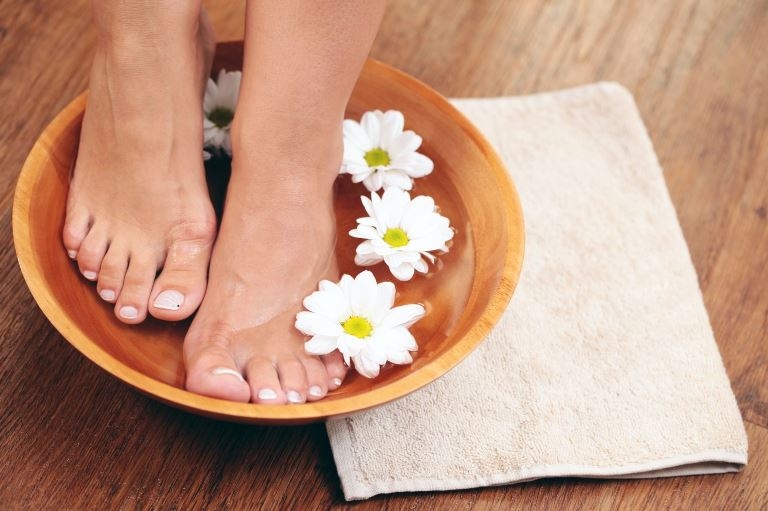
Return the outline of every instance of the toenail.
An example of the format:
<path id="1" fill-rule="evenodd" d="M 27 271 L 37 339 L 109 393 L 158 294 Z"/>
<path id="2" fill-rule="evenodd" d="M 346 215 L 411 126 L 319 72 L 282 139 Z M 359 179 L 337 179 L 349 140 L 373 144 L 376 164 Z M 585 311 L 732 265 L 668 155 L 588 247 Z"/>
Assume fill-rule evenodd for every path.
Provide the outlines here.
<path id="1" fill-rule="evenodd" d="M 124 306 L 119 310 L 119 314 L 122 318 L 127 319 L 136 319 L 138 316 L 138 312 L 137 308 L 130 306 Z"/>
<path id="2" fill-rule="evenodd" d="M 100 297 L 104 300 L 108 302 L 110 302 L 114 301 L 116 297 L 116 293 L 113 290 L 109 289 L 104 289 L 99 292 Z"/>
<path id="3" fill-rule="evenodd" d="M 167 290 L 160 293 L 156 298 L 153 305 L 158 309 L 169 310 L 179 310 L 183 304 L 185 296 L 181 293 L 175 290 Z"/>
<path id="4" fill-rule="evenodd" d="M 273 400 L 277 398 L 277 394 L 273 389 L 269 388 L 264 388 L 260 389 L 257 395 L 259 399 L 264 400 Z"/>
<path id="5" fill-rule="evenodd" d="M 245 381 L 240 373 L 232 369 L 224 367 L 217 367 L 212 370 L 212 374 L 217 375 L 229 375 L 237 377 L 240 381 Z"/>
<path id="6" fill-rule="evenodd" d="M 314 397 L 322 397 L 323 393 L 321 387 L 317 386 L 311 386 L 309 390 L 309 394 Z"/>
<path id="7" fill-rule="evenodd" d="M 335 379 L 334 377 L 332 381 L 334 385 L 338 387 L 339 386 L 343 383 L 342 382 L 341 378 L 336 377 Z"/>
<path id="8" fill-rule="evenodd" d="M 68 256 L 72 259 L 76 259 L 77 255 L 77 251 L 73 250 L 69 250 L 68 252 Z"/>
<path id="9" fill-rule="evenodd" d="M 296 391 L 292 390 L 288 391 L 287 391 L 286 395 L 288 402 L 296 404 L 301 403 L 304 401 L 300 394 Z"/>
<path id="10" fill-rule="evenodd" d="M 82 273 L 85 278 L 92 281 L 96 280 L 97 276 L 97 273 L 92 271 L 83 271 Z"/>

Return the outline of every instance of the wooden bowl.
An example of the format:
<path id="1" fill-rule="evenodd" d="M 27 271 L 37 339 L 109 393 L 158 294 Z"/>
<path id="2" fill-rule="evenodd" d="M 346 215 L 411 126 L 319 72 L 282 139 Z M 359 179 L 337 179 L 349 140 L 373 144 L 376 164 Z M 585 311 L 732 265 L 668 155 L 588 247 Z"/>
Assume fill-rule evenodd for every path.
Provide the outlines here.
<path id="1" fill-rule="evenodd" d="M 75 159 L 86 94 L 75 99 L 46 128 L 28 155 L 17 185 L 13 211 L 14 240 L 21 270 L 34 298 L 48 319 L 75 348 L 102 368 L 138 390 L 165 403 L 198 414 L 221 419 L 262 424 L 298 424 L 351 414 L 400 398 L 442 376 L 479 345 L 505 309 L 517 283 L 523 257 L 524 235 L 520 201 L 499 157 L 478 130 L 442 96 L 418 80 L 372 59 L 366 63 L 348 106 L 347 117 L 358 119 L 368 109 L 399 109 L 405 114 L 406 126 L 424 137 L 422 151 L 435 162 L 435 172 L 417 182 L 413 194 L 431 194 L 457 231 L 452 247 L 428 276 L 398 284 L 397 303 L 425 303 L 428 315 L 411 329 L 421 346 L 412 365 L 384 368 L 379 378 L 370 381 L 352 372 L 342 386 L 317 403 L 277 406 L 236 403 L 196 395 L 185 390 L 182 344 L 189 322 L 167 323 L 151 319 L 138 326 L 126 326 L 114 317 L 111 305 L 100 301 L 93 284 L 83 279 L 63 248 L 61 237 L 70 170 Z M 344 176 L 339 179 L 337 193 L 338 242 L 337 253 L 342 271 L 354 275 L 361 271 L 352 261 L 357 241 L 346 235 L 363 211 L 358 198 L 367 191 Z M 219 44 L 214 68 L 241 69 L 242 43 Z M 383 266 L 374 268 L 378 280 L 392 280 Z"/>

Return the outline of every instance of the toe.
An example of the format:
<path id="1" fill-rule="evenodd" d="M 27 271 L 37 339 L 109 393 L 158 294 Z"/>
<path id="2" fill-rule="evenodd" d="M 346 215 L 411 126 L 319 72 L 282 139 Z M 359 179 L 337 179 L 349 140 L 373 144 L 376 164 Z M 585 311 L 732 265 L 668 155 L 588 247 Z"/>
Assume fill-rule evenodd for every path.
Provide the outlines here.
<path id="1" fill-rule="evenodd" d="M 147 304 L 156 273 L 156 263 L 145 256 L 136 256 L 132 255 L 124 279 L 123 286 L 116 302 L 115 311 L 118 318 L 125 323 L 132 324 L 140 323 L 146 318 Z"/>
<path id="2" fill-rule="evenodd" d="M 281 387 L 277 372 L 271 360 L 263 357 L 254 357 L 248 363 L 246 369 L 246 375 L 251 391 L 251 401 L 255 403 L 264 404 L 285 404 L 287 400 L 286 396 Z"/>
<path id="3" fill-rule="evenodd" d="M 99 273 L 102 261 L 109 245 L 109 241 L 106 233 L 94 226 L 89 232 L 79 247 L 77 254 L 77 260 L 80 271 L 85 278 L 91 281 L 96 281 Z"/>
<path id="4" fill-rule="evenodd" d="M 122 289 L 126 271 L 128 264 L 128 255 L 127 251 L 115 245 L 111 245 L 108 250 L 102 261 L 98 277 L 97 289 L 99 294 L 102 299 L 110 303 L 114 303 L 119 295 Z"/>
<path id="5" fill-rule="evenodd" d="M 328 391 L 329 377 L 324 364 L 316 357 L 307 357 L 302 360 L 306 373 L 308 386 L 307 397 L 307 401 L 314 401 L 324 398 Z"/>
<path id="6" fill-rule="evenodd" d="M 297 357 L 289 357 L 278 360 L 277 371 L 281 386 L 286 397 L 287 402 L 293 404 L 303 403 L 307 400 L 308 390 L 307 376 L 304 365 Z"/>
<path id="7" fill-rule="evenodd" d="M 90 229 L 90 216 L 86 210 L 79 208 L 68 208 L 62 234 L 63 244 L 70 258 L 73 259 L 77 258 L 80 247 Z"/>
<path id="8" fill-rule="evenodd" d="M 184 344 L 184 355 L 186 371 L 186 388 L 191 392 L 211 397 L 241 402 L 248 402 L 251 398 L 251 391 L 236 364 L 228 348 L 229 344 L 228 339 L 212 337 L 202 337 L 194 340 L 188 337 Z"/>
<path id="9" fill-rule="evenodd" d="M 348 369 L 344 362 L 343 357 L 340 352 L 334 351 L 333 353 L 321 357 L 322 363 L 324 364 L 328 377 L 328 390 L 334 390 L 340 387 L 347 373 Z"/>
<path id="10" fill-rule="evenodd" d="M 162 272 L 155 282 L 149 301 L 149 313 L 159 319 L 174 321 L 183 319 L 189 316 L 197 309 L 203 298 L 206 287 L 207 273 L 212 244 L 208 236 L 188 240 L 179 241 L 172 243 L 168 251 Z"/>

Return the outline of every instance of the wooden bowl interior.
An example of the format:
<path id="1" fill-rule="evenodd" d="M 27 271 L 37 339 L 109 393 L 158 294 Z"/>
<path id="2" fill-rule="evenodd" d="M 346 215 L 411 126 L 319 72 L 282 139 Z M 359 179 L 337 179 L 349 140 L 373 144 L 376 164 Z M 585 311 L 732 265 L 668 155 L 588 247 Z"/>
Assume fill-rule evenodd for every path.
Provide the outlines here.
<path id="1" fill-rule="evenodd" d="M 434 174 L 418 181 L 412 195 L 426 194 L 434 197 L 443 214 L 449 217 L 457 232 L 451 248 L 429 275 L 398 285 L 397 303 L 424 303 L 429 314 L 411 329 L 421 345 L 412 365 L 385 368 L 380 377 L 372 381 L 352 373 L 342 387 L 318 403 L 286 407 L 235 404 L 199 396 L 183 391 L 182 341 L 189 322 L 167 323 L 151 319 L 138 326 L 126 326 L 116 319 L 111 306 L 98 298 L 93 284 L 85 280 L 66 255 L 60 239 L 70 171 L 76 155 L 85 96 L 78 98 L 51 124 L 35 145 L 20 179 L 14 214 L 15 239 L 23 272 L 38 303 L 55 326 L 86 356 L 139 390 L 187 410 L 223 418 L 256 422 L 299 422 L 358 411 L 397 398 L 428 383 L 452 367 L 482 340 L 510 297 L 519 272 L 522 256 L 522 221 L 516 196 L 497 157 L 478 133 L 442 97 L 419 82 L 378 62 L 367 62 L 348 106 L 347 117 L 358 119 L 367 109 L 403 110 L 407 126 L 425 139 L 421 150 L 435 162 Z M 354 275 L 362 270 L 352 262 L 357 241 L 346 235 L 364 213 L 358 197 L 367 193 L 362 185 L 353 185 L 347 176 L 338 179 L 336 207 L 339 232 L 337 254 L 342 271 Z M 239 69 L 242 49 L 240 44 L 220 45 L 215 68 Z M 393 280 L 382 264 L 372 269 L 379 280 Z"/>

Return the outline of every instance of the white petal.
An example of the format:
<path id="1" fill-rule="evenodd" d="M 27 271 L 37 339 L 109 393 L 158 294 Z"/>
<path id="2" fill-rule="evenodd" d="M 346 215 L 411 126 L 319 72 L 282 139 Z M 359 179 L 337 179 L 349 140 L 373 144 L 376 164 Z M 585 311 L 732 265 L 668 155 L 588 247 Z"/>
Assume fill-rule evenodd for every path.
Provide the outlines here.
<path id="1" fill-rule="evenodd" d="M 398 326 L 409 327 L 424 316 L 425 310 L 423 306 L 419 304 L 409 304 L 392 308 L 384 317 L 379 325 L 376 326 L 379 328 L 388 329 L 398 327 Z"/>
<path id="2" fill-rule="evenodd" d="M 337 339 L 337 346 L 339 350 L 345 357 L 345 360 L 348 364 L 348 358 L 356 356 L 365 348 L 367 341 L 345 333 Z"/>
<path id="3" fill-rule="evenodd" d="M 210 78 L 208 78 L 205 91 L 204 98 L 203 106 L 204 112 L 209 113 L 215 108 L 216 104 L 216 98 L 218 94 L 218 88 L 215 82 Z"/>
<path id="4" fill-rule="evenodd" d="M 367 134 L 369 139 L 374 147 L 380 147 L 380 137 L 381 119 L 384 117 L 381 111 L 376 110 L 367 112 L 362 116 L 360 124 Z"/>
<path id="5" fill-rule="evenodd" d="M 350 305 L 353 314 L 366 318 L 370 318 L 376 300 L 377 292 L 377 283 L 375 278 L 371 272 L 366 270 L 362 272 L 355 277 L 354 282 L 351 287 L 351 300 Z"/>
<path id="6" fill-rule="evenodd" d="M 382 282 L 377 285 L 377 294 L 376 299 L 371 316 L 371 320 L 375 326 L 379 324 L 392 307 L 394 303 L 396 293 L 396 289 L 394 284 L 390 282 Z"/>
<path id="7" fill-rule="evenodd" d="M 413 264 L 421 258 L 420 253 L 415 251 L 409 251 L 400 250 L 396 252 L 385 256 L 384 259 L 388 266 L 395 267 L 405 263 Z"/>
<path id="8" fill-rule="evenodd" d="M 428 272 L 428 266 L 425 260 L 421 258 L 419 258 L 419 260 L 413 263 L 412 263 L 414 267 L 415 271 L 417 271 L 424 274 Z"/>
<path id="9" fill-rule="evenodd" d="M 359 254 L 355 256 L 354 261 L 356 265 L 365 267 L 374 265 L 379 263 L 383 261 L 381 257 L 377 255 L 361 255 Z"/>
<path id="10" fill-rule="evenodd" d="M 330 353 L 337 349 L 337 338 L 329 336 L 313 336 L 310 340 L 306 341 L 304 346 L 306 354 L 315 355 L 325 355 Z"/>
<path id="11" fill-rule="evenodd" d="M 402 170 L 412 177 L 417 178 L 423 177 L 431 173 L 434 167 L 434 164 L 430 158 L 420 153 L 416 152 L 397 157 L 392 159 L 389 166 L 391 169 Z"/>
<path id="12" fill-rule="evenodd" d="M 385 112 L 381 121 L 380 142 L 380 147 L 388 152 L 392 142 L 403 130 L 404 126 L 404 117 L 401 112 L 394 110 L 390 110 Z"/>
<path id="13" fill-rule="evenodd" d="M 386 189 L 393 187 L 399 188 L 403 190 L 411 190 L 413 186 L 413 180 L 405 172 L 398 170 L 388 170 L 384 176 L 383 187 Z"/>
<path id="14" fill-rule="evenodd" d="M 305 311 L 300 311 L 296 317 L 295 326 L 298 330 L 307 335 L 339 336 L 344 333 L 340 323 L 316 313 Z"/>
<path id="15" fill-rule="evenodd" d="M 415 152 L 422 143 L 422 138 L 412 131 L 408 130 L 403 132 L 395 137 L 391 142 L 389 153 L 392 160 Z"/>
<path id="16" fill-rule="evenodd" d="M 356 121 L 347 119 L 343 121 L 343 136 L 345 148 L 347 144 L 351 144 L 364 154 L 366 152 L 374 147 L 372 142 L 363 128 Z"/>
<path id="17" fill-rule="evenodd" d="M 339 322 L 349 316 L 348 306 L 344 299 L 343 294 L 338 288 L 334 290 L 324 291 L 317 291 L 304 298 L 303 303 L 304 307 L 312 312 L 326 317 L 334 321 Z"/>
<path id="18" fill-rule="evenodd" d="M 383 177 L 381 172 L 372 172 L 363 182 L 364 186 L 371 192 L 375 192 L 381 189 L 383 185 Z"/>
<path id="19" fill-rule="evenodd" d="M 410 197 L 409 193 L 399 188 L 389 188 L 382 194 L 382 204 L 387 216 L 386 221 L 387 226 L 395 227 L 400 225 L 402 216 L 406 210 L 410 202 Z"/>
<path id="20" fill-rule="evenodd" d="M 369 240 L 381 237 L 376 228 L 366 225 L 360 225 L 355 229 L 349 230 L 349 235 L 352 237 Z"/>
<path id="21" fill-rule="evenodd" d="M 414 273 L 414 266 L 408 263 L 404 263 L 400 265 L 393 267 L 389 266 L 390 271 L 394 277 L 401 281 L 409 281 L 413 277 Z"/>
<path id="22" fill-rule="evenodd" d="M 394 351 L 389 351 L 387 359 L 390 363 L 402 365 L 413 363 L 413 359 L 408 350 L 402 350 L 396 351 L 392 350 Z"/>
<path id="23" fill-rule="evenodd" d="M 373 378 L 377 377 L 380 371 L 380 365 L 362 356 L 356 356 L 351 358 L 352 360 L 356 371 L 363 376 L 369 378 Z"/>

